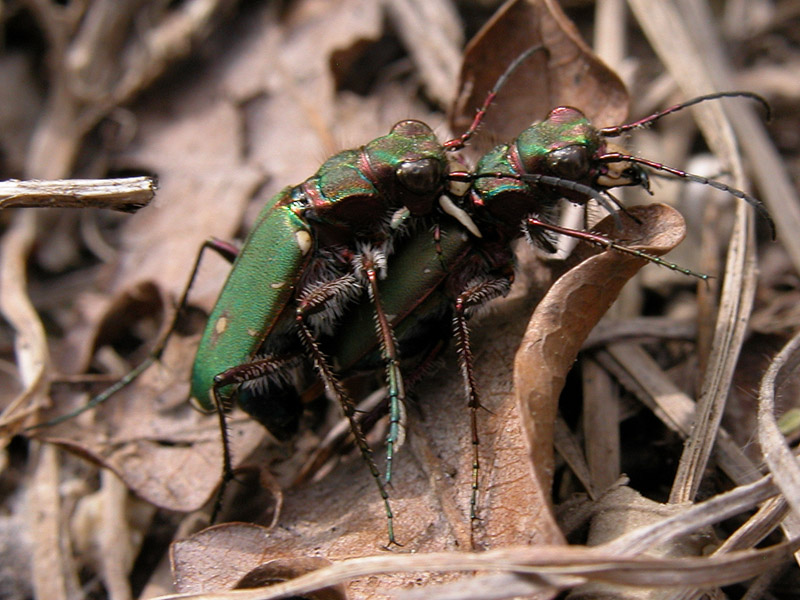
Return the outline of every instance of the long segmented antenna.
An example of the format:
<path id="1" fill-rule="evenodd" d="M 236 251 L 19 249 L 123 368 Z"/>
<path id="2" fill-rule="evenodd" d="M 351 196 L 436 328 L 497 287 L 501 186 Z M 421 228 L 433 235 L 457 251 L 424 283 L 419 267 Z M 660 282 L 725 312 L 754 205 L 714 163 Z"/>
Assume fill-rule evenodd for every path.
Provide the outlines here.
<path id="1" fill-rule="evenodd" d="M 769 212 L 763 202 L 745 192 L 718 181 L 701 176 L 636 156 L 613 152 L 597 157 L 601 162 L 630 162 L 638 164 L 704 185 L 708 185 L 716 189 L 723 191 L 747 202 L 759 212 L 769 224 L 773 241 L 776 237 L 776 230 L 774 222 Z"/>
<path id="2" fill-rule="evenodd" d="M 739 97 L 748 98 L 756 101 L 762 105 L 766 112 L 766 121 L 771 120 L 771 108 L 767 101 L 761 96 L 752 92 L 742 91 L 731 91 L 729 92 L 721 92 L 704 95 L 684 102 L 671 107 L 634 122 L 622 125 L 603 128 L 598 130 L 600 135 L 604 137 L 616 137 L 625 132 L 640 128 L 646 127 L 665 116 L 706 101 L 722 98 L 730 98 Z"/>
<path id="3" fill-rule="evenodd" d="M 619 212 L 608 199 L 604 192 L 599 191 L 593 187 L 570 180 L 554 176 L 532 173 L 520 174 L 496 173 L 480 173 L 472 175 L 473 180 L 481 178 L 512 179 L 518 180 L 527 183 L 539 183 L 546 186 L 579 193 L 590 197 L 613 216 L 616 226 L 621 228 L 622 224 L 619 216 Z M 615 198 L 613 203 L 617 203 Z"/>
<path id="4" fill-rule="evenodd" d="M 455 151 L 463 148 L 468 140 L 473 136 L 483 120 L 488 109 L 500 90 L 505 84 L 513 72 L 526 60 L 535 53 L 539 51 L 549 52 L 543 45 L 539 44 L 531 47 L 515 58 L 508 66 L 504 72 L 498 79 L 493 87 L 487 96 L 468 129 L 459 137 L 445 142 L 442 146 L 448 151 Z"/>

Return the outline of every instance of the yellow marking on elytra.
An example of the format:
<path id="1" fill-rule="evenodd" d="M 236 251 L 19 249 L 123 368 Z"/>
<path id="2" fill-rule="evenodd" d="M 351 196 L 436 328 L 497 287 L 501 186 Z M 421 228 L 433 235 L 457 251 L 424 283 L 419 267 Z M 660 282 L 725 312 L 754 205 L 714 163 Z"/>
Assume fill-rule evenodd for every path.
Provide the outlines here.
<path id="1" fill-rule="evenodd" d="M 247 334 L 252 337 L 257 337 L 259 336 L 259 332 L 257 330 L 250 328 L 247 329 Z"/>
<path id="2" fill-rule="evenodd" d="M 222 334 L 226 331 L 228 324 L 228 319 L 223 316 L 218 318 L 215 324 L 215 332 L 218 336 Z"/>
<path id="3" fill-rule="evenodd" d="M 312 246 L 312 240 L 311 236 L 309 232 L 304 230 L 300 230 L 295 233 L 296 241 L 300 250 L 302 254 L 307 254 L 311 250 Z"/>
<path id="4" fill-rule="evenodd" d="M 270 284 L 270 285 L 271 288 L 276 290 L 280 289 L 286 285 L 286 283 L 284 282 L 277 282 L 275 283 Z"/>

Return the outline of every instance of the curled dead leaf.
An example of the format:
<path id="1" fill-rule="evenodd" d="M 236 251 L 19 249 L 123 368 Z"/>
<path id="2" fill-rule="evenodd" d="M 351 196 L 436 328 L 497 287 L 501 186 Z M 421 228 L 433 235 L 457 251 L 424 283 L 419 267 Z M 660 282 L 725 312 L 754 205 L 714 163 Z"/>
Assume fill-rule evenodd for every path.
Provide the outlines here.
<path id="1" fill-rule="evenodd" d="M 559 396 L 567 374 L 588 334 L 614 301 L 626 282 L 647 262 L 643 258 L 607 251 L 585 260 L 559 278 L 535 309 L 515 359 L 514 387 L 529 450 L 529 460 L 543 489 L 550 489 L 553 468 L 552 431 Z M 624 217 L 622 229 L 614 229 L 614 219 L 608 216 L 595 230 L 609 232 L 616 239 L 635 249 L 655 255 L 665 254 L 680 242 L 685 234 L 685 224 L 680 213 L 665 205 L 653 204 L 628 209 L 639 222 Z M 576 251 L 581 253 L 591 249 L 585 247 Z"/>

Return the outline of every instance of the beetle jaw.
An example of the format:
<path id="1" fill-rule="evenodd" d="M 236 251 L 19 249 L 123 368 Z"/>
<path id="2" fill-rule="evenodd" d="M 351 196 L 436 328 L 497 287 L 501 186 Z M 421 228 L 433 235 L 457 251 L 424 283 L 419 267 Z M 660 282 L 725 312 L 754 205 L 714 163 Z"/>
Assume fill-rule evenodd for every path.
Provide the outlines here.
<path id="1" fill-rule="evenodd" d="M 640 186 L 649 192 L 650 188 L 647 173 L 642 167 L 632 162 L 623 160 L 613 161 L 603 161 L 603 155 L 608 154 L 623 154 L 625 149 L 616 144 L 608 143 L 603 152 L 598 158 L 602 163 L 603 168 L 595 179 L 595 184 L 606 189 L 621 187 Z"/>

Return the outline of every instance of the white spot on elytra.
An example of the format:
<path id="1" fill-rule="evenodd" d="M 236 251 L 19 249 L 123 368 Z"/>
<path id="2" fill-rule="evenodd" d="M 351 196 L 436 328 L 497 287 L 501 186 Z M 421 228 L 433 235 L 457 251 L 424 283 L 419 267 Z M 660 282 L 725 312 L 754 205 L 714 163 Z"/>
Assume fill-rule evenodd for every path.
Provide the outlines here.
<path id="1" fill-rule="evenodd" d="M 218 319 L 215 325 L 215 332 L 219 335 L 223 334 L 227 328 L 227 318 L 223 316 Z"/>
<path id="2" fill-rule="evenodd" d="M 300 250 L 302 254 L 307 254 L 311 250 L 312 244 L 312 240 L 311 236 L 309 232 L 304 230 L 300 230 L 295 233 L 296 241 Z"/>

